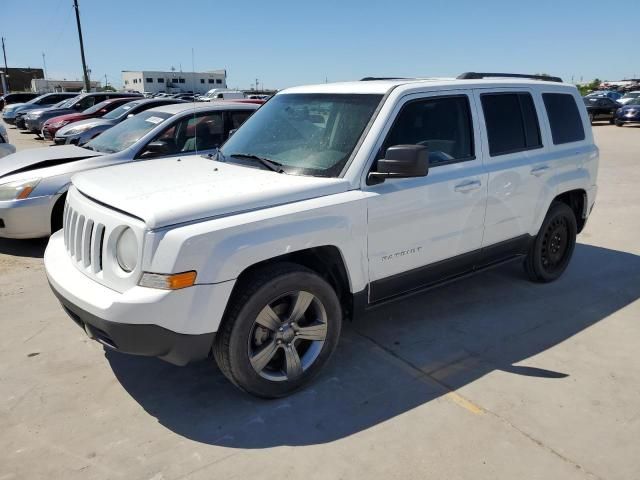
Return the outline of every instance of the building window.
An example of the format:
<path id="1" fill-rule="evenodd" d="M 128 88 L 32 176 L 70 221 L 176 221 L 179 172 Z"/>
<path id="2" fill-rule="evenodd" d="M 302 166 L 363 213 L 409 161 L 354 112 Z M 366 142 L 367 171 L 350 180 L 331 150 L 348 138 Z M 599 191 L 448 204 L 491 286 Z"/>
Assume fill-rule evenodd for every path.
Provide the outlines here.
<path id="1" fill-rule="evenodd" d="M 128 83 L 128 80 L 126 80 L 124 81 L 125 85 L 128 85 L 129 81 Z"/>
<path id="2" fill-rule="evenodd" d="M 208 83 L 210 84 L 214 84 L 215 82 L 215 80 L 213 79 L 208 79 Z"/>
<path id="3" fill-rule="evenodd" d="M 216 84 L 222 84 L 222 80 L 220 79 L 216 79 Z"/>
<path id="4" fill-rule="evenodd" d="M 160 83 L 164 83 L 164 78 L 157 78 L 157 82 Z"/>
<path id="5" fill-rule="evenodd" d="M 146 80 L 147 83 L 153 83 L 153 78 L 147 77 Z"/>
<path id="6" fill-rule="evenodd" d="M 185 83 L 185 79 L 183 78 L 179 78 L 178 81 L 180 84 L 184 84 Z"/>
<path id="7" fill-rule="evenodd" d="M 205 79 L 200 79 L 200 83 L 203 84 L 205 83 Z"/>
<path id="8" fill-rule="evenodd" d="M 133 79 L 133 83 L 136 84 L 137 84 L 137 79 Z"/>

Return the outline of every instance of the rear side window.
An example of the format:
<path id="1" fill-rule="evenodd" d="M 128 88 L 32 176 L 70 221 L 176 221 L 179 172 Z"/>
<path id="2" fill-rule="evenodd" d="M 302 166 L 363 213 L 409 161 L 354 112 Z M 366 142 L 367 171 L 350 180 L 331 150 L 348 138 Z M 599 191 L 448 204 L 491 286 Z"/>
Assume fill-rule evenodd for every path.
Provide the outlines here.
<path id="1" fill-rule="evenodd" d="M 533 99 L 529 93 L 493 93 L 480 95 L 487 131 L 490 155 L 495 156 L 518 152 L 542 147 L 539 125 Z"/>
<path id="2" fill-rule="evenodd" d="M 568 94 L 546 93 L 542 95 L 549 120 L 553 141 L 555 145 L 585 140 L 585 135 L 581 118 L 573 95 Z"/>
<path id="3" fill-rule="evenodd" d="M 474 158 L 473 137 L 473 130 L 468 98 L 465 94 L 464 96 L 437 97 L 413 101 L 405 105 L 399 114 L 384 144 L 382 154 L 391 146 L 404 144 L 428 146 L 430 166 L 435 166 Z"/>

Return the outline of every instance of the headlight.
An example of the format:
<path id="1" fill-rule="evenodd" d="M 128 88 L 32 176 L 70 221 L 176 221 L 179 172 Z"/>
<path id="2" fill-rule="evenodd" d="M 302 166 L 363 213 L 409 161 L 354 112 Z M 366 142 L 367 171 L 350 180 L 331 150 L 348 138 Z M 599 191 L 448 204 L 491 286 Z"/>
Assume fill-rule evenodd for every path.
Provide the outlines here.
<path id="1" fill-rule="evenodd" d="M 116 244 L 116 258 L 122 270 L 128 273 L 134 270 L 137 265 L 138 249 L 137 239 L 132 229 L 127 227 L 121 233 Z"/>
<path id="2" fill-rule="evenodd" d="M 75 135 L 83 132 L 92 128 L 93 128 L 93 125 L 84 125 L 82 126 L 74 127 L 66 131 L 67 136 L 68 135 Z"/>
<path id="3" fill-rule="evenodd" d="M 68 124 L 70 122 L 68 121 L 60 121 L 53 123 L 49 124 L 49 127 L 54 128 L 60 128 Z"/>
<path id="4" fill-rule="evenodd" d="M 40 179 L 33 179 L 26 181 L 19 181 L 7 183 L 0 185 L 0 201 L 6 201 L 18 199 L 23 199 L 27 198 L 39 183 Z"/>

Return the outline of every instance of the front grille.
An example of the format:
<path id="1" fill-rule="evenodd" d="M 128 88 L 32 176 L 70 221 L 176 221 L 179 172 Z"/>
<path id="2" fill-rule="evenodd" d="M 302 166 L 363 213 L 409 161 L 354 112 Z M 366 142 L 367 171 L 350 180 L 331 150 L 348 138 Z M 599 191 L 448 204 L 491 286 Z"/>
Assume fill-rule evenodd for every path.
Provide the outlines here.
<path id="1" fill-rule="evenodd" d="M 78 265 L 95 273 L 102 271 L 102 264 L 103 248 L 105 232 L 105 226 L 92 220 L 77 212 L 67 203 L 65 206 L 63 219 L 64 241 L 66 249 L 70 257 L 77 262 Z"/>

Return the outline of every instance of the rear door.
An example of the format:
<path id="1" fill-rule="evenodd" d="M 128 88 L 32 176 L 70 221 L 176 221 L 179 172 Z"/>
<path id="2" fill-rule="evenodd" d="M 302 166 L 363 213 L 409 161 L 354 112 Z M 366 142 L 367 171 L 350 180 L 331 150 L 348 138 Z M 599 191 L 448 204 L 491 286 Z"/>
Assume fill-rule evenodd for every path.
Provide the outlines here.
<path id="1" fill-rule="evenodd" d="M 372 194 L 368 197 L 368 256 L 370 285 L 369 300 L 373 302 L 424 287 L 445 277 L 452 276 L 472 269 L 481 246 L 486 200 L 487 178 L 481 160 L 476 117 L 470 92 L 463 90 L 446 92 L 414 94 L 404 97 L 394 111 L 395 120 L 385 138 L 377 148 L 377 159 L 382 158 L 388 147 L 403 144 L 427 145 L 429 152 L 430 169 L 427 176 L 418 178 L 388 179 L 380 184 L 367 186 L 362 189 Z"/>
<path id="2" fill-rule="evenodd" d="M 491 263 L 524 251 L 528 243 L 528 236 L 541 209 L 546 208 L 545 200 L 548 196 L 546 178 L 551 175 L 555 166 L 548 149 L 543 140 L 545 132 L 541 127 L 544 123 L 544 108 L 540 97 L 528 88 L 502 88 L 498 89 L 478 89 L 473 92 L 480 114 L 480 122 L 483 133 L 482 141 L 484 160 L 488 173 L 488 197 L 483 240 L 483 254 L 482 263 Z"/>

